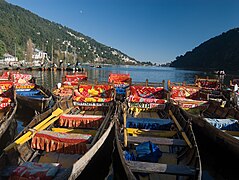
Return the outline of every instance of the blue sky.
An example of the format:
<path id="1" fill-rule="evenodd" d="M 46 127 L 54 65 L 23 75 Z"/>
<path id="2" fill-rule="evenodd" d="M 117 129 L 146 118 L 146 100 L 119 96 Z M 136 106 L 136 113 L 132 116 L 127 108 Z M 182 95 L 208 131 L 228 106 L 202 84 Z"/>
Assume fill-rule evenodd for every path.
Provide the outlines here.
<path id="1" fill-rule="evenodd" d="M 30 0 L 6 0 L 13 4 L 18 5 L 42 17 L 69 27 L 75 30 L 93 38 L 97 41 L 120 50 L 130 56 L 142 61 L 148 61 L 160 63 L 170 62 L 177 56 L 182 55 L 191 50 L 203 42 L 222 33 L 239 26 L 239 0 Z"/>

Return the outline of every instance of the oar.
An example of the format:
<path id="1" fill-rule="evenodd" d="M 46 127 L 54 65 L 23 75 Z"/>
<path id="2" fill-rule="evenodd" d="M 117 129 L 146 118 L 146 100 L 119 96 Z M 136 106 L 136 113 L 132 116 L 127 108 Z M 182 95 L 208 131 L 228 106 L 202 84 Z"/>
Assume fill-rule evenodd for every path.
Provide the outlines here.
<path id="1" fill-rule="evenodd" d="M 172 118 L 178 129 L 186 142 L 191 149 L 192 147 L 192 145 L 189 139 L 186 134 L 183 130 L 181 126 L 173 114 L 171 110 L 169 110 L 169 114 Z"/>
<path id="2" fill-rule="evenodd" d="M 23 135 L 16 140 L 5 148 L 4 151 L 8 151 L 13 148 L 17 145 L 18 145 L 25 143 L 28 139 L 29 141 L 29 137 L 32 137 L 30 136 L 34 134 L 38 131 L 43 129 L 41 128 L 46 126 L 43 125 L 46 125 L 52 118 L 57 117 L 63 113 L 63 110 L 59 108 L 58 108 L 53 112 L 52 113 L 52 114 L 40 123 L 37 125 L 31 130 L 29 130 Z"/>
<path id="3" fill-rule="evenodd" d="M 52 124 L 57 120 L 59 119 L 59 116 L 57 116 L 53 118 L 47 122 L 36 131 L 34 131 L 34 133 L 30 135 L 30 136 L 25 139 L 24 138 L 24 142 L 19 143 L 22 144 L 28 141 L 29 140 L 38 132 L 45 129 Z M 67 112 L 71 111 L 72 108 L 70 108 L 71 109 L 67 109 L 66 111 L 63 112 L 65 113 L 69 113 Z M 60 115 L 63 114 L 62 112 Z"/>
<path id="4" fill-rule="evenodd" d="M 126 126 L 127 122 L 127 117 L 125 116 L 127 116 L 126 112 L 127 114 L 126 109 L 126 105 L 124 104 L 122 105 L 123 115 L 123 123 L 124 137 L 124 147 L 127 147 L 127 140 L 128 142 L 127 138 L 128 140 L 127 135 L 127 130 Z"/>

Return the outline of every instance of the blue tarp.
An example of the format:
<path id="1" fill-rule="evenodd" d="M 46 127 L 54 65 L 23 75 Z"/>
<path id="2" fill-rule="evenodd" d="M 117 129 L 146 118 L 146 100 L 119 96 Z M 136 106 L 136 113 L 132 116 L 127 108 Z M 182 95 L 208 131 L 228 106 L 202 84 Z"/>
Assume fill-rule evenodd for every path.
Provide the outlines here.
<path id="1" fill-rule="evenodd" d="M 40 91 L 41 90 L 32 89 L 28 91 L 23 91 L 19 90 L 21 91 L 18 90 L 16 93 L 19 95 L 24 96 L 35 99 L 41 99 L 45 97 Z"/>
<path id="2" fill-rule="evenodd" d="M 46 96 L 40 94 L 40 95 L 27 96 L 30 98 L 37 99 L 42 99 Z"/>
<path id="3" fill-rule="evenodd" d="M 41 92 L 38 90 L 30 90 L 28 91 L 16 91 L 17 94 L 23 96 L 32 96 L 37 94 Z"/>
<path id="4" fill-rule="evenodd" d="M 124 151 L 124 153 L 125 159 L 131 161 L 137 161 L 154 162 L 158 162 L 158 159 L 162 156 L 162 152 L 160 150 L 158 146 L 149 141 L 148 142 L 144 142 L 136 146 L 136 155 L 132 152 L 126 151 L 128 150 Z"/>
<path id="5" fill-rule="evenodd" d="M 124 151 L 124 155 L 126 160 L 131 161 L 136 161 L 136 158 L 134 154 L 132 153 L 134 152 L 130 153 L 129 151 Z"/>
<path id="6" fill-rule="evenodd" d="M 140 161 L 153 162 L 158 162 L 158 159 L 162 156 L 162 152 L 160 150 L 158 146 L 149 141 L 148 142 L 144 142 L 140 144 L 137 146 L 136 147 L 136 153 L 137 155 L 136 160 Z"/>
<path id="7" fill-rule="evenodd" d="M 115 88 L 116 90 L 116 94 L 124 94 L 125 96 L 126 90 L 123 88 L 117 87 Z"/>
<path id="8" fill-rule="evenodd" d="M 128 117 L 127 120 L 126 127 L 129 128 L 137 128 L 142 129 L 159 130 L 169 130 L 171 126 L 173 123 L 171 119 L 164 119 L 146 118 L 138 118 Z"/>
<path id="9" fill-rule="evenodd" d="M 239 127 L 238 120 L 234 119 L 217 119 L 205 118 L 205 120 L 215 127 L 222 130 L 235 131 L 239 131 Z"/>

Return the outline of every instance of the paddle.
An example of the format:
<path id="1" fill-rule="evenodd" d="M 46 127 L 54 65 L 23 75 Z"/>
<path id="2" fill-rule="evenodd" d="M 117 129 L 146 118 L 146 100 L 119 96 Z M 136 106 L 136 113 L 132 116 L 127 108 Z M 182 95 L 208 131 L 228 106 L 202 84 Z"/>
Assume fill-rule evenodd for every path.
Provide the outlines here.
<path id="1" fill-rule="evenodd" d="M 5 152 L 8 151 L 13 148 L 17 145 L 20 145 L 24 143 L 30 139 L 31 139 L 31 138 L 34 134 L 40 130 L 44 130 L 42 129 L 45 128 L 48 123 L 52 118 L 57 119 L 59 118 L 57 117 L 63 113 L 63 110 L 59 108 L 58 108 L 53 112 L 52 113 L 52 114 L 44 120 L 42 121 L 32 129 L 29 130 L 23 135 L 16 140 L 5 148 L 4 150 Z"/>
<path id="2" fill-rule="evenodd" d="M 186 134 L 183 130 L 181 126 L 173 114 L 171 110 L 169 110 L 169 114 L 172 118 L 178 129 L 186 142 L 191 149 L 192 147 L 192 145 Z"/>
<path id="3" fill-rule="evenodd" d="M 126 125 L 127 121 L 127 117 L 125 116 L 127 116 L 126 112 L 127 114 L 126 109 L 126 105 L 124 104 L 122 105 L 123 115 L 123 122 L 124 136 L 124 147 L 127 147 L 127 130 Z"/>

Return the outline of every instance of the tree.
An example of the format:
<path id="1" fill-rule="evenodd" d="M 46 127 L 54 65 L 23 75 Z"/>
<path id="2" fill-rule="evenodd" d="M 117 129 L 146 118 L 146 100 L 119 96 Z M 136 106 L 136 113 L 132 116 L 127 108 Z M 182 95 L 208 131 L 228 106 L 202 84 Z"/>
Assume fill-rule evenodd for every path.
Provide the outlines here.
<path id="1" fill-rule="evenodd" d="M 32 62 L 33 48 L 33 44 L 31 39 L 29 37 L 29 40 L 27 42 L 27 48 L 26 52 L 27 54 L 26 59 L 28 62 Z"/>
<path id="2" fill-rule="evenodd" d="M 3 55 L 6 53 L 6 46 L 4 42 L 0 40 L 0 58 L 4 56 Z"/>

